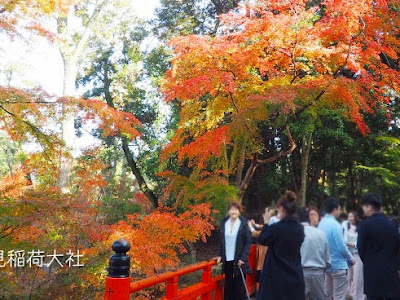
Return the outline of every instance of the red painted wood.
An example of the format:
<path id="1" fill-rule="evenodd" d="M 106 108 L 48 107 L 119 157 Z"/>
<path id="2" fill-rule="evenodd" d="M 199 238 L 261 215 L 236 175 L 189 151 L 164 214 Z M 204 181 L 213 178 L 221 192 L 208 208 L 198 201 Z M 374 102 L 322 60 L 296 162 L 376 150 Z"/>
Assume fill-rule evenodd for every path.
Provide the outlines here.
<path id="1" fill-rule="evenodd" d="M 211 285 L 212 281 L 212 268 L 211 266 L 207 266 L 204 270 L 203 268 L 202 279 L 202 283 L 206 286 L 207 286 Z M 210 291 L 207 292 L 201 295 L 201 300 L 212 300 L 211 298 L 212 296 L 212 292 Z"/>
<path id="2" fill-rule="evenodd" d="M 217 264 L 215 260 L 208 261 L 202 262 L 184 267 L 176 270 L 177 271 L 162 273 L 162 274 L 146 278 L 147 279 L 140 280 L 132 283 L 130 287 L 130 292 L 132 293 L 157 284 L 165 282 L 172 278 L 176 276 L 180 277 L 181 276 L 201 270 L 209 266 L 213 266 Z"/>
<path id="3" fill-rule="evenodd" d="M 217 284 L 214 295 L 214 300 L 223 300 L 223 295 L 224 279 L 222 275 L 221 274 L 222 279 L 217 282 Z"/>
<path id="4" fill-rule="evenodd" d="M 250 249 L 249 258 L 249 264 L 252 272 L 251 273 L 246 275 L 246 281 L 248 290 L 250 294 L 254 294 L 256 291 L 256 283 L 255 278 L 257 266 L 257 245 L 253 244 Z"/>
<path id="5" fill-rule="evenodd" d="M 130 298 L 130 290 L 131 278 L 115 278 L 109 277 L 107 276 L 104 296 L 104 300 L 129 300 Z"/>
<path id="6" fill-rule="evenodd" d="M 176 276 L 169 279 L 168 278 L 166 289 L 166 298 L 169 299 L 175 299 L 178 295 L 179 290 L 178 283 L 179 278 L 180 277 Z"/>
<path id="7" fill-rule="evenodd" d="M 224 275 L 219 275 L 212 278 L 212 268 L 217 262 L 213 260 L 207 262 L 203 262 L 184 267 L 172 272 L 168 272 L 131 283 L 129 278 L 113 278 L 107 277 L 106 284 L 106 288 L 104 296 L 104 300 L 129 300 L 130 294 L 134 293 L 141 290 L 167 281 L 166 294 L 162 300 L 187 300 L 200 298 L 202 300 L 223 300 Z M 250 294 L 254 293 L 256 288 L 255 280 L 256 264 L 256 246 L 253 244 L 250 250 L 249 261 L 250 266 L 253 272 L 247 276 L 247 284 Z M 179 277 L 199 270 L 203 270 L 201 282 L 180 290 L 178 285 Z"/>

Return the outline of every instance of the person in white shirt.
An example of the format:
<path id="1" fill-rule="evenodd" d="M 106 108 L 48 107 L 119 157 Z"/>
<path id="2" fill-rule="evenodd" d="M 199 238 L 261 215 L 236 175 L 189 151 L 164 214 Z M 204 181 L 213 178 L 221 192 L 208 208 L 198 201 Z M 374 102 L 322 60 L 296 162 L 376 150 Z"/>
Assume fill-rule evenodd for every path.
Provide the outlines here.
<path id="1" fill-rule="evenodd" d="M 281 219 L 281 215 L 280 217 L 279 212 L 277 212 L 277 214 L 272 216 L 270 219 L 269 224 L 270 225 L 272 225 L 279 222 Z"/>
<path id="2" fill-rule="evenodd" d="M 357 230 L 358 220 L 358 216 L 357 212 L 351 211 L 348 215 L 348 219 L 342 223 L 344 234 L 344 240 L 355 260 L 355 265 L 350 268 L 350 273 L 349 280 L 350 285 L 349 294 L 353 300 L 365 300 L 366 296 L 363 291 L 364 287 L 363 264 L 358 254 L 357 245 L 357 239 L 358 235 Z"/>
<path id="3" fill-rule="evenodd" d="M 248 258 L 251 245 L 251 233 L 246 219 L 240 216 L 242 208 L 240 204 L 235 202 L 231 202 L 228 207 L 228 214 L 229 216 L 223 219 L 220 225 L 221 235 L 218 261 L 223 261 L 223 271 L 225 275 L 224 296 L 224 300 L 242 300 L 246 299 L 246 290 L 241 275 L 240 268 L 245 275 L 251 273 Z"/>
<path id="4" fill-rule="evenodd" d="M 305 239 L 301 247 L 301 261 L 303 269 L 305 285 L 305 294 L 307 300 L 326 300 L 327 296 L 324 289 L 325 271 L 331 266 L 331 260 L 328 241 L 324 233 L 319 229 L 303 221 L 305 235 Z"/>

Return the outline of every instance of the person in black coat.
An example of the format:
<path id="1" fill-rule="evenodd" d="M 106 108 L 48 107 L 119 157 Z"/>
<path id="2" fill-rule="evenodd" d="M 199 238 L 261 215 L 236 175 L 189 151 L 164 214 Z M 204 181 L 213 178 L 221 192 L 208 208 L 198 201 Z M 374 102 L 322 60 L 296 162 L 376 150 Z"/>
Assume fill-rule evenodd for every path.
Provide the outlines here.
<path id="1" fill-rule="evenodd" d="M 245 280 L 247 274 L 251 273 L 248 258 L 251 245 L 251 233 L 246 219 L 240 216 L 241 208 L 241 204 L 233 202 L 229 204 L 228 209 L 229 216 L 223 219 L 220 225 L 221 235 L 218 261 L 222 260 L 223 264 L 223 273 L 225 274 L 224 297 L 225 300 L 242 300 L 246 299 L 246 292 L 241 273 L 240 268 L 242 269 Z"/>
<path id="2" fill-rule="evenodd" d="M 292 191 L 288 191 L 278 200 L 277 209 L 281 217 L 281 221 L 270 226 L 268 225 L 270 217 L 269 209 L 267 208 L 264 215 L 264 226 L 260 235 L 260 243 L 269 247 L 261 275 L 260 286 L 257 298 L 259 300 L 305 300 L 305 286 L 302 266 L 301 261 L 300 249 L 305 237 L 304 232 L 304 227 L 296 221 L 293 215 L 296 210 L 296 196 Z"/>
<path id="3" fill-rule="evenodd" d="M 400 263 L 400 239 L 396 224 L 388 219 L 381 213 L 382 199 L 378 194 L 370 193 L 363 197 L 362 202 L 362 207 L 365 214 L 368 218 L 360 224 L 358 232 L 358 240 L 357 244 L 359 255 L 364 265 L 364 292 L 367 296 L 368 300 L 377 299 L 400 300 L 400 279 L 399 275 Z"/>

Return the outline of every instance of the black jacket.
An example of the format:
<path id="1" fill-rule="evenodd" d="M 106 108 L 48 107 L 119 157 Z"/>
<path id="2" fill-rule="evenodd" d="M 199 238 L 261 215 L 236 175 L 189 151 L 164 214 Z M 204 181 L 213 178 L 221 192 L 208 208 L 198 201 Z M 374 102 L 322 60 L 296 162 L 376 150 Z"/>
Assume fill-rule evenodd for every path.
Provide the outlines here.
<path id="1" fill-rule="evenodd" d="M 400 278 L 398 272 L 400 268 L 400 239 L 397 226 L 394 222 L 389 220 L 380 213 L 376 213 L 360 224 L 358 232 L 358 243 L 357 243 L 359 255 L 364 265 L 364 292 L 367 296 L 374 297 L 386 297 L 396 299 L 400 299 Z"/>
<path id="2" fill-rule="evenodd" d="M 305 288 L 303 272 L 301 261 L 300 249 L 305 237 L 304 232 L 304 227 L 293 218 L 288 216 L 282 219 L 281 221 L 270 226 L 265 224 L 260 235 L 260 244 L 268 246 L 268 249 L 261 276 L 259 292 L 257 298 L 259 300 L 305 300 Z"/>
<path id="3" fill-rule="evenodd" d="M 241 221 L 236 242 L 235 254 L 234 259 L 234 266 L 238 266 L 237 265 L 238 260 L 242 260 L 245 264 L 242 267 L 243 273 L 247 274 L 251 273 L 251 271 L 248 260 L 249 253 L 251 245 L 251 233 L 249 228 L 247 219 L 243 218 L 244 217 L 239 217 L 240 221 Z M 220 227 L 220 237 L 221 235 L 220 241 L 219 254 L 222 258 L 223 266 L 223 272 L 225 273 L 226 252 L 225 249 L 225 224 L 229 217 L 225 217 L 221 222 Z M 235 276 L 240 274 L 239 269 L 235 267 Z"/>

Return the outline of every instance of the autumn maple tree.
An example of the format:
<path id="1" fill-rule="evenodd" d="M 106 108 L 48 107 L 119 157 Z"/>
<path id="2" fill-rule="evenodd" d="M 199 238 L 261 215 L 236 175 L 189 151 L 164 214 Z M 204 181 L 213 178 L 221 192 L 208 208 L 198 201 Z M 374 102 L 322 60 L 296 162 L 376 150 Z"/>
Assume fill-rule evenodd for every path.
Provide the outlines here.
<path id="1" fill-rule="evenodd" d="M 72 169 L 71 193 L 61 193 L 57 185 L 57 181 L 59 170 L 58 159 L 60 155 L 70 156 L 60 136 L 60 130 L 53 124 L 58 124 L 63 117 L 58 108 L 61 103 L 66 108 L 80 111 L 82 123 L 88 122 L 96 124 L 103 137 L 121 136 L 130 141 L 139 137 L 140 122 L 131 114 L 114 109 L 102 100 L 67 98 L 54 99 L 42 91 L 21 90 L 13 88 L 0 88 L 0 106 L 1 130 L 17 145 L 36 145 L 31 150 L 26 152 L 18 164 L 13 165 L 13 172 L 0 178 L 0 221 L 0 246 L 3 253 L 1 260 L 0 286 L 5 286 L 2 295 L 23 297 L 27 295 L 39 295 L 46 294 L 55 299 L 62 297 L 75 297 L 78 290 L 94 297 L 99 297 L 102 292 L 110 248 L 113 240 L 123 237 L 131 241 L 132 247 L 133 270 L 138 274 L 148 274 L 161 271 L 179 262 L 177 248 L 184 254 L 186 244 L 206 238 L 212 228 L 211 209 L 208 205 L 194 206 L 181 214 L 163 207 L 151 213 L 151 202 L 143 193 L 137 192 L 131 203 L 140 205 L 145 216 L 141 214 L 119 216 L 119 220 L 126 219 L 115 224 L 108 223 L 104 211 L 100 211 L 102 190 L 108 184 L 102 172 L 108 167 L 99 156 L 101 149 L 95 147 L 85 151 L 76 159 Z M 80 250 L 83 257 L 81 263 L 85 265 L 82 269 L 56 268 L 49 272 L 42 268 L 25 268 L 18 272 L 7 264 L 7 254 L 14 249 L 30 251 L 37 248 L 48 253 L 56 250 L 60 253 L 67 253 L 68 249 Z M 71 284 L 60 286 L 65 279 Z M 35 289 L 38 284 L 41 288 Z"/>
<path id="2" fill-rule="evenodd" d="M 313 174 L 309 184 L 331 192 L 338 191 L 336 178 L 350 181 L 349 189 L 355 196 L 381 180 L 388 195 L 399 187 L 398 131 L 400 67 L 400 7 L 396 0 L 325 0 L 268 0 L 242 4 L 231 10 L 239 1 L 213 1 L 204 6 L 205 1 L 184 1 L 178 5 L 173 1 L 161 1 L 162 9 L 158 11 L 159 37 L 177 36 L 169 42 L 174 54 L 170 69 L 160 81 L 169 63 L 170 51 L 160 46 L 146 53 L 141 51 L 148 37 L 147 27 L 124 11 L 127 0 L 38 0 L 32 1 L 0 0 L 0 31 L 9 37 L 27 39 L 33 32 L 59 50 L 64 63 L 64 88 L 61 97 L 49 94 L 39 87 L 30 89 L 9 85 L 0 87 L 0 251 L 39 249 L 48 252 L 81 251 L 83 268 L 16 268 L 6 265 L 0 269 L 0 297 L 9 298 L 90 299 L 102 296 L 112 241 L 123 237 L 131 243 L 131 274 L 135 279 L 159 273 L 177 266 L 188 245 L 205 239 L 213 228 L 213 217 L 221 217 L 226 211 L 226 202 L 243 196 L 257 179 L 258 187 L 265 184 L 286 188 L 292 179 L 282 180 L 275 175 L 291 177 L 294 164 L 301 161 L 302 180 Z M 78 134 L 92 134 L 98 143 L 72 152 Z M 156 106 L 160 96 L 154 87 L 161 82 L 162 94 L 173 112 L 160 114 L 165 105 Z M 256 173 L 271 163 L 275 167 L 267 173 Z M 189 31 L 203 34 L 176 37 Z M 162 15 L 172 11 L 179 12 L 179 21 L 174 14 Z M 85 97 L 77 96 L 77 91 L 86 90 Z M 392 199 L 393 211 L 396 207 L 396 199 Z M 370 133 L 375 135 L 364 144 Z M 143 294 L 148 299 L 156 296 Z"/>
<path id="3" fill-rule="evenodd" d="M 73 154 L 63 135 L 63 124 L 79 115 L 80 126 L 88 125 L 96 129 L 100 139 L 123 139 L 127 152 L 131 141 L 140 138 L 141 123 L 133 114 L 115 108 L 112 101 L 103 97 L 84 99 L 66 94 L 63 98 L 48 94 L 40 88 L 26 89 L 0 85 L 0 134 L 20 152 L 10 162 L 9 171 L 0 174 L 0 249 L 2 253 L 0 259 L 0 295 L 9 298 L 23 298 L 80 299 L 84 297 L 97 298 L 102 295 L 112 240 L 123 237 L 131 241 L 132 247 L 133 270 L 138 274 L 160 272 L 168 266 L 175 266 L 179 261 L 177 249 L 184 253 L 184 246 L 207 236 L 212 228 L 211 209 L 208 205 L 194 206 L 182 214 L 164 207 L 154 211 L 149 198 L 138 187 L 133 196 L 120 195 L 128 206 L 139 207 L 137 214 L 118 214 L 119 222 L 109 222 L 103 201 L 105 188 L 112 183 L 107 181 L 104 174 L 108 166 L 102 158 L 102 147 L 94 145 L 80 150 L 80 155 Z M 77 1 L 0 1 L 0 30 L 16 36 L 25 31 L 32 30 L 54 42 L 61 42 L 65 36 L 51 35 L 40 22 L 43 17 L 67 15 L 70 9 L 87 8 L 88 3 Z M 55 250 L 59 253 L 79 250 L 83 256 L 81 260 L 83 267 L 70 268 L 54 266 L 48 268 L 34 267 L 16 268 L 7 263 L 8 255 L 14 250 L 32 251 L 39 249 L 47 254 Z M 62 163 L 69 161 L 68 189 L 62 191 L 58 181 L 63 168 Z M 19 17 L 24 21 L 21 26 L 18 21 Z M 72 87 L 76 86 L 73 79 Z"/>
<path id="4" fill-rule="evenodd" d="M 216 37 L 194 35 L 174 38 L 170 43 L 176 55 L 172 62 L 172 68 L 164 77 L 163 90 L 167 102 L 175 102 L 180 108 L 180 119 L 177 132 L 163 154 L 164 159 L 174 159 L 189 168 L 190 172 L 185 174 L 170 172 L 162 173 L 172 181 L 168 190 L 177 192 L 188 186 L 186 182 L 194 176 L 200 179 L 192 186 L 192 191 L 205 180 L 235 185 L 241 196 L 246 191 L 256 169 L 261 165 L 270 163 L 293 152 L 297 143 L 291 132 L 291 125 L 295 119 L 306 113 L 317 119 L 324 112 L 335 109 L 346 119 L 352 122 L 362 135 L 368 135 L 369 129 L 364 120 L 365 114 L 370 114 L 377 108 L 385 108 L 390 100 L 390 93 L 399 91 L 400 20 L 398 2 L 393 0 L 371 1 L 325 1 L 285 0 L 271 1 L 265 0 L 252 5 L 247 4 L 219 17 L 222 25 Z M 271 144 L 278 144 L 279 153 L 270 153 Z M 191 193 L 186 193 L 186 202 L 195 200 Z"/>

